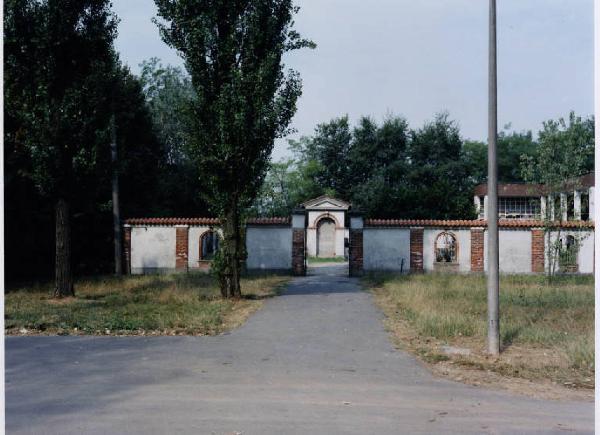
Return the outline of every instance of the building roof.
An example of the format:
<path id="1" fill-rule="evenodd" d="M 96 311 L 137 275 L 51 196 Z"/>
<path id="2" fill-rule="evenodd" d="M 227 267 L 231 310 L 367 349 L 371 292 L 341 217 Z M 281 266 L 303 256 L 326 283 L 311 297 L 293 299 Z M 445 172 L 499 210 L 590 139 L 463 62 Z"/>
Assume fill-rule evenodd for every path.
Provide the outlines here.
<path id="1" fill-rule="evenodd" d="M 336 209 L 343 210 L 347 210 L 351 207 L 350 203 L 327 195 L 323 195 L 316 198 L 303 202 L 300 206 L 306 209 L 329 210 Z"/>
<path id="2" fill-rule="evenodd" d="M 518 183 L 498 183 L 498 197 L 537 197 L 549 193 L 547 188 L 542 184 Z M 593 172 L 574 178 L 565 182 L 563 189 L 567 190 L 571 190 L 583 188 L 589 188 L 595 186 L 595 177 Z M 483 196 L 487 195 L 487 183 L 483 183 L 476 186 L 474 190 L 474 195 L 479 196 Z"/>
<path id="3" fill-rule="evenodd" d="M 372 227 L 432 227 L 455 228 L 487 227 L 487 220 L 430 220 L 408 219 L 365 219 L 365 226 Z M 501 219 L 499 222 L 499 227 L 508 228 L 537 228 L 545 226 L 545 222 L 538 220 L 519 220 Z M 554 222 L 549 225 L 553 227 L 570 228 L 594 228 L 594 222 L 590 221 L 565 221 L 561 222 Z"/>
<path id="4" fill-rule="evenodd" d="M 498 183 L 498 197 L 538 197 L 544 193 L 544 186 L 540 184 L 512 183 Z M 483 196 L 487 195 L 487 183 L 475 186 L 474 195 L 479 196 Z"/>

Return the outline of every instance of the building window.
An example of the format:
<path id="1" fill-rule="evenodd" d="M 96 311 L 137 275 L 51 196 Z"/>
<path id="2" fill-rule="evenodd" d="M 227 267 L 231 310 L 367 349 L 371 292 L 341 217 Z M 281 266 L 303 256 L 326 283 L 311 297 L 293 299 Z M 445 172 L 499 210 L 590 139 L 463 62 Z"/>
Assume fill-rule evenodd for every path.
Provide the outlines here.
<path id="1" fill-rule="evenodd" d="M 540 219 L 541 215 L 541 203 L 540 198 L 526 197 L 500 197 L 498 200 L 498 210 L 499 218 L 504 219 Z"/>
<path id="2" fill-rule="evenodd" d="M 581 194 L 581 220 L 586 221 L 588 221 L 590 216 L 589 209 L 589 193 L 586 192 Z"/>
<path id="3" fill-rule="evenodd" d="M 567 220 L 574 220 L 575 216 L 574 199 L 574 193 L 572 193 L 567 195 Z"/>
<path id="4" fill-rule="evenodd" d="M 441 232 L 437 237 L 435 241 L 435 258 L 437 263 L 457 263 L 457 242 L 455 237 L 453 234 L 446 232 Z"/>
<path id="5" fill-rule="evenodd" d="M 555 195 L 553 195 L 553 213 L 554 211 L 553 219 L 559 221 L 563 220 L 562 219 L 562 209 L 563 207 L 561 203 L 561 199 L 559 194 Z"/>
<path id="6" fill-rule="evenodd" d="M 219 247 L 219 237 L 217 233 L 211 230 L 203 233 L 200 239 L 200 260 L 212 260 Z"/>
<path id="7" fill-rule="evenodd" d="M 560 268 L 562 272 L 577 272 L 577 263 L 578 245 L 577 241 L 573 235 L 568 235 L 561 240 L 561 249 L 559 257 L 559 262 Z"/>
<path id="8" fill-rule="evenodd" d="M 478 197 L 479 207 L 479 219 L 485 219 L 485 201 L 483 196 L 479 196 L 481 197 Z"/>

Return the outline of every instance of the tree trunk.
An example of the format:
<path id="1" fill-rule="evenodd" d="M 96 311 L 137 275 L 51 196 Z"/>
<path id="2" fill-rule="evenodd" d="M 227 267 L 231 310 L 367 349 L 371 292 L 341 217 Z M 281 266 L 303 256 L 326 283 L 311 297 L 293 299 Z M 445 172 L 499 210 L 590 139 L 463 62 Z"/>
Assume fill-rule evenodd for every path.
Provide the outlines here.
<path id="1" fill-rule="evenodd" d="M 241 236 L 240 231 L 240 214 L 236 206 L 230 208 L 226 214 L 224 221 L 223 230 L 224 242 L 222 247 L 223 263 L 222 269 L 220 272 L 220 279 L 221 293 L 223 298 L 241 298 L 240 279 L 240 260 L 241 256 L 240 245 Z"/>
<path id="2" fill-rule="evenodd" d="M 111 150 L 112 172 L 112 194 L 113 216 L 114 249 L 114 253 L 115 275 L 122 275 L 122 246 L 121 225 L 119 203 L 119 189 L 118 166 L 117 150 L 116 125 L 114 113 L 111 118 Z"/>
<path id="3" fill-rule="evenodd" d="M 56 240 L 55 245 L 56 249 L 55 262 L 55 282 L 54 297 L 58 298 L 74 296 L 74 292 L 71 267 L 71 233 L 69 203 L 63 198 L 60 198 L 55 205 L 55 225 Z"/>

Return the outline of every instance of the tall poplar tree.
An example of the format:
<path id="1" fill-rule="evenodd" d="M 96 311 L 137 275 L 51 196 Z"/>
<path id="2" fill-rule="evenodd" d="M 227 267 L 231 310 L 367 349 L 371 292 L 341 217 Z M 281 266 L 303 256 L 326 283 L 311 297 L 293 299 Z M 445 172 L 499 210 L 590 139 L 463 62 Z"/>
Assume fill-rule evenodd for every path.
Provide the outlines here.
<path id="1" fill-rule="evenodd" d="M 190 102 L 188 114 L 189 129 L 186 144 L 189 154 L 199 168 L 205 184 L 204 194 L 214 212 L 221 220 L 223 236 L 219 261 L 215 264 L 223 297 L 239 297 L 241 293 L 239 281 L 241 263 L 244 259 L 243 215 L 258 194 L 267 169 L 275 138 L 286 135 L 301 92 L 301 82 L 298 72 L 291 70 L 285 72 L 282 57 L 287 52 L 315 45 L 310 41 L 302 38 L 294 29 L 293 17 L 298 11 L 291 0 L 155 0 L 158 7 L 157 23 L 164 41 L 179 52 L 191 77 L 196 96 Z"/>
<path id="2" fill-rule="evenodd" d="M 11 127 L 5 134 L 5 141 L 11 142 L 12 146 L 24 150 L 31 160 L 30 176 L 40 192 L 54 202 L 55 216 L 55 297 L 74 295 L 71 265 L 71 217 L 70 206 L 74 199 L 78 179 L 92 174 L 102 148 L 108 150 L 108 129 L 111 110 L 111 91 L 113 87 L 116 56 L 113 49 L 113 42 L 116 35 L 117 20 L 110 10 L 110 0 L 7 0 L 4 4 L 4 44 L 5 56 L 4 77 L 6 108 Z"/>

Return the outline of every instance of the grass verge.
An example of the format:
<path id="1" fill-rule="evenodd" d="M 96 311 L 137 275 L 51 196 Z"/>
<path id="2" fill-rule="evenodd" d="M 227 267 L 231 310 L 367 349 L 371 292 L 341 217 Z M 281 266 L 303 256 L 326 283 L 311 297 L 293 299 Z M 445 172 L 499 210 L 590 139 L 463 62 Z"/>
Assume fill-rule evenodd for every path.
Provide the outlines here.
<path id="1" fill-rule="evenodd" d="M 386 324 L 393 334 L 399 346 L 413 353 L 441 373 L 472 384 L 490 383 L 493 379 L 503 384 L 509 379 L 518 379 L 530 382 L 592 391 L 594 387 L 594 304 L 593 276 L 570 276 L 558 277 L 550 284 L 542 276 L 508 275 L 501 277 L 500 311 L 500 327 L 502 350 L 500 357 L 492 359 L 486 352 L 487 316 L 486 278 L 480 275 L 426 274 L 401 276 L 373 275 L 364 278 L 387 317 Z"/>
<path id="2" fill-rule="evenodd" d="M 214 335 L 237 327 L 262 305 L 264 299 L 278 294 L 289 278 L 278 276 L 259 276 L 241 278 L 243 297 L 239 300 L 222 300 L 213 278 L 206 274 L 190 273 L 186 274 L 104 277 L 78 280 L 75 285 L 76 297 L 57 300 L 51 297 L 51 284 L 25 286 L 9 290 L 5 296 L 5 326 L 7 334 L 99 334 L 132 335 Z"/>

